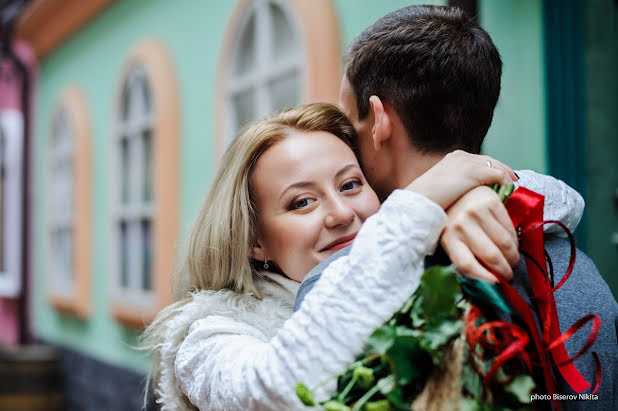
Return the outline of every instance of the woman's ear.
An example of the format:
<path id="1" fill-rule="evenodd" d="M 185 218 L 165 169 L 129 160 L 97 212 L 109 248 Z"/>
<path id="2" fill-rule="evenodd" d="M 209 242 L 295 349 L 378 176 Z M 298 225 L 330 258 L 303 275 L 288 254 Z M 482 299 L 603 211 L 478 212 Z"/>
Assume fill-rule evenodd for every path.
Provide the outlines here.
<path id="1" fill-rule="evenodd" d="M 251 247 L 250 248 L 250 257 L 258 261 L 266 261 L 267 259 L 267 254 L 265 249 L 260 243 L 260 241 L 256 241 L 256 243 Z"/>
<path id="2" fill-rule="evenodd" d="M 384 143 L 389 140 L 392 134 L 392 125 L 390 116 L 386 110 L 384 104 L 378 96 L 372 95 L 369 100 L 374 116 L 374 125 L 372 129 L 372 133 L 374 148 L 378 152 Z"/>

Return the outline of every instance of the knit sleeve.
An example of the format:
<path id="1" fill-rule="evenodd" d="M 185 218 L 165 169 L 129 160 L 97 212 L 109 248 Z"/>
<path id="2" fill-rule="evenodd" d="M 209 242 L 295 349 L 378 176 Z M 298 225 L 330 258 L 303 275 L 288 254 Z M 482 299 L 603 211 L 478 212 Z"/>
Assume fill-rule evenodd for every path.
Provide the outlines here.
<path id="1" fill-rule="evenodd" d="M 393 314 L 418 287 L 425 255 L 433 251 L 447 217 L 440 207 L 423 196 L 411 192 L 398 190 L 389 197 L 377 214 L 366 220 L 353 244 L 350 255 L 336 260 L 324 272 L 320 280 L 301 306 L 274 336 L 268 339 L 247 321 L 242 322 L 223 316 L 210 316 L 193 324 L 177 355 L 175 365 L 177 378 L 183 391 L 198 408 L 212 410 L 290 410 L 305 409 L 294 393 L 294 385 L 300 381 L 311 387 L 346 368 L 362 350 L 367 337 Z"/>
<path id="2" fill-rule="evenodd" d="M 585 203 L 581 195 L 575 190 L 562 181 L 550 176 L 537 173 L 530 170 L 517 170 L 516 172 L 520 178 L 516 185 L 519 185 L 545 196 L 544 209 L 544 220 L 559 220 L 567 226 L 570 231 L 574 231 L 579 223 L 584 211 Z M 555 224 L 546 224 L 544 227 L 544 233 L 562 236 L 565 235 L 563 230 Z"/>

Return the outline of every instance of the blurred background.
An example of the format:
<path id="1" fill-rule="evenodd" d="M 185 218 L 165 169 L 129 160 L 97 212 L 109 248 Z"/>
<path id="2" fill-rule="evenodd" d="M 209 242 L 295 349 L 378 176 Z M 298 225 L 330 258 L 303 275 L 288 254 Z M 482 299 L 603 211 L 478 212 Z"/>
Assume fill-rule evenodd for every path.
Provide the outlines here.
<path id="1" fill-rule="evenodd" d="M 82 410 L 139 410 L 150 358 L 132 349 L 141 330 L 160 308 L 171 302 L 170 277 L 201 202 L 210 185 L 226 143 L 246 121 L 306 101 L 338 101 L 342 53 L 353 38 L 379 17 L 398 8 L 427 1 L 319 0 L 140 1 L 136 0 L 0 0 L 0 343 L 4 367 L 0 368 L 0 400 L 6 409 L 59 409 Z M 563 179 L 583 195 L 588 206 L 576 234 L 578 246 L 592 257 L 614 294 L 618 296 L 618 161 L 617 0 L 444 0 L 431 3 L 457 5 L 478 19 L 497 45 L 504 62 L 501 96 L 483 150 L 516 169 L 530 169 Z M 25 348 L 32 343 L 44 343 L 47 347 Z"/>

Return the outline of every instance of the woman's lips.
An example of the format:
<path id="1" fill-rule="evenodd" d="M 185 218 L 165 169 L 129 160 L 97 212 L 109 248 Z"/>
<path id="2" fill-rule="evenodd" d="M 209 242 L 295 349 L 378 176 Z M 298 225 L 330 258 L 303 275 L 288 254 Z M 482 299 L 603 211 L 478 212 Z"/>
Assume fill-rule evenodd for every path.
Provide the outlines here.
<path id="1" fill-rule="evenodd" d="M 322 250 L 324 252 L 333 252 L 339 250 L 348 246 L 352 244 L 355 237 L 356 237 L 357 233 L 353 233 L 353 234 L 339 238 L 331 243 Z"/>
<path id="2" fill-rule="evenodd" d="M 340 243 L 326 250 L 327 251 L 336 251 L 346 247 L 352 244 L 354 240 L 350 240 L 342 243 Z"/>

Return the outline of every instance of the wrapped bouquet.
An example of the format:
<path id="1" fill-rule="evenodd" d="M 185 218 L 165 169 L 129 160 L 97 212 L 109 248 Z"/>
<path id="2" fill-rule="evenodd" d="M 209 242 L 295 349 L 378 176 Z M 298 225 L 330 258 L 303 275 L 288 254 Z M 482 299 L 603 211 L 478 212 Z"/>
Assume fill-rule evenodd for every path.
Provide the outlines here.
<path id="1" fill-rule="evenodd" d="M 522 187 L 513 193 L 512 186 L 493 187 L 506 206 L 520 239 L 521 252 L 524 256 L 541 324 L 537 326 L 532 309 L 510 285 L 499 278 L 499 286 L 480 280 L 457 277 L 454 267 L 435 266 L 428 268 L 422 276 L 419 288 L 393 317 L 368 338 L 365 351 L 342 373 L 332 377 L 337 379 L 337 391 L 329 400 L 319 404 L 327 411 L 441 410 L 446 409 L 477 410 L 515 410 L 529 408 L 533 392 L 555 393 L 552 373 L 555 368 L 577 393 L 591 387 L 573 365 L 572 361 L 588 350 L 596 337 L 600 324 L 599 318 L 594 315 L 585 316 L 564 334 L 560 334 L 553 293 L 568 277 L 575 261 L 575 247 L 572 235 L 561 222 L 551 221 L 562 226 L 570 238 L 572 249 L 569 269 L 559 284 L 554 285 L 551 262 L 544 252 L 542 226 L 549 221 L 542 221 L 543 197 Z M 594 322 L 588 341 L 573 358 L 569 358 L 563 344 L 578 328 L 590 321 Z M 310 388 L 299 382 L 296 387 L 297 396 L 307 405 L 317 405 Z M 600 382 L 598 378 L 592 393 L 597 391 Z"/>

